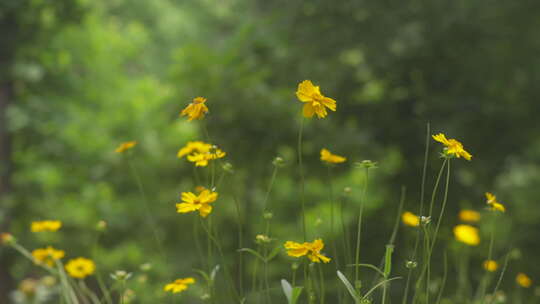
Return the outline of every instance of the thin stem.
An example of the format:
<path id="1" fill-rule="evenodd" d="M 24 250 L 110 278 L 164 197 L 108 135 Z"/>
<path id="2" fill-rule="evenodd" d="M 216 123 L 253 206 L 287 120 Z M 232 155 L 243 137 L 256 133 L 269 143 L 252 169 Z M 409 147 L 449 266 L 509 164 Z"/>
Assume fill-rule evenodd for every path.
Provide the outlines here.
<path id="1" fill-rule="evenodd" d="M 425 187 L 428 158 L 429 154 L 430 132 L 430 125 L 429 121 L 426 125 L 426 131 L 425 144 L 424 159 L 422 173 L 421 187 L 420 196 L 420 206 L 418 214 L 421 215 L 423 214 L 425 195 Z M 403 297 L 402 304 L 407 304 L 408 300 L 408 295 L 413 269 L 412 267 L 408 269 L 405 289 Z M 421 230 L 417 229 L 415 240 L 415 243 L 411 259 L 412 262 L 416 262 L 416 257 L 418 248 L 420 241 L 420 236 Z"/>
<path id="2" fill-rule="evenodd" d="M 297 147 L 300 177 L 301 181 L 300 185 L 301 191 L 301 196 L 302 218 L 302 227 L 303 239 L 305 243 L 307 239 L 305 207 L 305 180 L 303 168 L 302 153 L 302 139 L 304 123 L 304 118 L 302 118 L 298 135 L 298 142 Z"/>
<path id="3" fill-rule="evenodd" d="M 319 272 L 320 290 L 320 303 L 323 304 L 325 303 L 325 284 L 323 272 L 322 267 L 323 266 L 319 264 L 318 267 Z"/>
<path id="4" fill-rule="evenodd" d="M 150 210 L 146 193 L 143 186 L 140 176 L 135 166 L 128 155 L 127 160 L 130 169 L 132 174 L 136 182 L 139 192 L 143 199 L 144 212 L 147 220 L 153 233 L 154 238 L 156 242 L 159 252 L 162 257 L 163 261 L 167 264 L 167 259 L 163 247 L 162 243 L 157 232 L 157 226 L 153 217 L 153 212 Z"/>
<path id="5" fill-rule="evenodd" d="M 361 238 L 362 218 L 363 212 L 367 191 L 369 179 L 369 168 L 365 167 L 365 184 L 362 196 L 361 203 L 358 216 L 357 229 L 356 245 L 355 260 L 355 288 L 359 290 L 359 281 L 360 247 Z"/>
<path id="6" fill-rule="evenodd" d="M 332 173 L 332 169 L 330 165 L 327 166 L 329 191 L 330 199 L 330 232 L 332 240 L 332 245 L 333 253 L 335 264 L 338 270 L 340 265 L 339 261 L 337 248 L 336 241 L 334 237 L 334 215 L 335 203 L 333 187 L 332 183 L 333 177 Z"/>

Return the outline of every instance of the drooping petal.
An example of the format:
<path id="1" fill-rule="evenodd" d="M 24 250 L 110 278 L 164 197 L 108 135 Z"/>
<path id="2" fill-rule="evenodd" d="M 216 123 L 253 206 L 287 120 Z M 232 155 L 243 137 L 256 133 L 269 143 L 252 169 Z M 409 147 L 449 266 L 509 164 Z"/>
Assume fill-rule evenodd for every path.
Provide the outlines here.
<path id="1" fill-rule="evenodd" d="M 207 204 L 201 204 L 200 207 L 199 212 L 201 217 L 202 216 L 204 218 L 208 216 L 211 212 L 212 210 L 212 206 Z"/>
<path id="2" fill-rule="evenodd" d="M 186 213 L 195 211 L 201 208 L 201 206 L 200 204 L 182 203 L 177 203 L 176 205 L 178 214 L 179 213 Z"/>
<path id="3" fill-rule="evenodd" d="M 298 99 L 303 102 L 309 102 L 313 100 L 313 95 L 319 93 L 320 95 L 318 87 L 315 87 L 312 82 L 308 80 L 303 80 L 298 86 L 298 88 L 296 94 Z"/>
<path id="4" fill-rule="evenodd" d="M 307 118 L 311 118 L 315 114 L 315 110 L 312 104 L 310 103 L 305 103 L 303 107 L 303 116 Z"/>

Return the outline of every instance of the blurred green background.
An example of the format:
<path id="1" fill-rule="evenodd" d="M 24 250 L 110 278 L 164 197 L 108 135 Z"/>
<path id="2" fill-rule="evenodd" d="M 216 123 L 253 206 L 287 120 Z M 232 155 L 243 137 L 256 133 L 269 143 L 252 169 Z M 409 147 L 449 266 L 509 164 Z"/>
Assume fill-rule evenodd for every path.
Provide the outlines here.
<path id="1" fill-rule="evenodd" d="M 206 96 L 210 112 L 205 121 L 212 140 L 228 153 L 226 160 L 233 164 L 235 173 L 225 177 L 213 215 L 230 262 L 238 257 L 237 218 L 233 197 L 240 201 L 244 247 L 255 248 L 254 237 L 263 230 L 262 205 L 273 168 L 272 159 L 279 154 L 287 163 L 279 172 L 268 201 L 274 214 L 272 235 L 278 244 L 286 240 L 300 240 L 300 199 L 296 147 L 301 107 L 294 94 L 298 82 L 308 78 L 321 87 L 324 94 L 337 100 L 339 109 L 323 120 L 306 121 L 304 136 L 308 232 L 329 242 L 341 236 L 330 234 L 327 218 L 330 204 L 327 169 L 318 160 L 321 147 L 350 158 L 348 162 L 333 169 L 332 184 L 336 197 L 342 198 L 344 186 L 352 189 L 346 201 L 346 225 L 352 232 L 364 177 L 353 164 L 366 158 L 379 162 L 371 181 L 364 229 L 362 262 L 379 264 L 396 215 L 401 185 L 407 188 L 405 210 L 418 211 L 426 124 L 431 123 L 431 133 L 442 132 L 463 142 L 474 159 L 453 161 L 449 202 L 441 238 L 451 240 L 451 229 L 461 208 L 484 209 L 484 191 L 494 192 L 509 209 L 498 225 L 494 256 L 500 258 L 511 249 L 518 249 L 522 258 L 512 260 L 504 286 L 512 286 L 515 273 L 523 270 L 540 280 L 540 265 L 530 262 L 539 255 L 540 213 L 538 206 L 540 174 L 540 102 L 540 2 L 533 0 L 511 1 L 452 1 L 430 0 L 392 1 L 267 1 L 223 0 L 178 1 L 1 0 L 0 9 L 0 231 L 9 231 L 30 249 L 50 244 L 67 251 L 68 257 L 89 256 L 98 221 L 103 220 L 108 224 L 94 256 L 102 275 L 121 269 L 135 273 L 130 283 L 138 303 L 157 303 L 163 299 L 162 285 L 174 278 L 194 275 L 193 268 L 205 268 L 193 245 L 194 214 L 176 214 L 175 207 L 180 192 L 194 189 L 193 165 L 176 157 L 177 150 L 189 140 L 204 139 L 201 122 L 188 122 L 177 115 L 195 96 Z M 8 294 L 23 279 L 44 274 L 6 247 L 0 248 L 0 303 L 8 303 Z M 113 153 L 118 143 L 134 139 L 140 143 L 128 156 L 140 175 L 149 200 L 149 206 L 165 248 L 165 261 L 157 250 L 138 188 L 124 156 Z M 394 259 L 396 275 L 404 275 L 414 236 L 411 229 L 400 229 Z M 274 301 L 284 302 L 278 279 L 290 277 L 290 259 L 282 253 L 269 268 Z M 43 235 L 29 233 L 31 220 L 60 219 L 65 226 L 60 233 Z M 431 145 L 426 188 L 429 195 L 440 163 L 439 145 Z M 479 265 L 488 250 L 485 242 L 472 251 L 471 284 L 478 284 Z M 182 295 L 187 303 L 201 303 L 202 286 Z M 244 279 L 247 294 L 253 258 L 244 254 Z M 391 294 L 400 300 L 404 281 L 393 283 Z M 144 273 L 139 267 L 150 262 L 152 269 Z M 447 286 L 450 295 L 456 280 L 450 279 Z M 338 286 L 330 266 L 327 276 Z M 331 286 L 328 297 L 336 297 Z M 486 240 L 489 230 L 481 230 Z M 435 268 L 435 278 L 443 270 Z M 433 259 L 440 262 L 441 252 Z M 459 252 L 450 261 L 459 260 Z"/>

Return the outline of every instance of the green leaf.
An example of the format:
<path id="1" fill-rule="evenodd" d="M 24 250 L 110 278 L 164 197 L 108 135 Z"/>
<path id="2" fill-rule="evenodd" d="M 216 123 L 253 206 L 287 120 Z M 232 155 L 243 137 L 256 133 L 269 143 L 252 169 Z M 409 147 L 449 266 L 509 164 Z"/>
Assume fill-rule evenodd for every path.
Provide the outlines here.
<path id="1" fill-rule="evenodd" d="M 338 269 L 337 274 L 337 275 L 339 278 L 343 283 L 356 303 L 360 303 L 360 296 L 349 281 L 344 274 L 342 274 Z"/>
<path id="2" fill-rule="evenodd" d="M 280 246 L 278 246 L 274 248 L 266 258 L 266 262 L 268 262 L 272 260 L 281 250 L 282 247 Z"/>
<path id="3" fill-rule="evenodd" d="M 218 271 L 219 271 L 220 267 L 220 266 L 218 263 L 213 269 L 210 276 L 211 280 L 214 281 Z"/>
<path id="4" fill-rule="evenodd" d="M 253 255 L 261 260 L 261 261 L 265 262 L 264 256 L 263 258 L 257 251 L 256 251 L 252 249 L 248 248 L 242 248 L 237 250 L 237 251 L 242 252 L 247 252 Z"/>
<path id="5" fill-rule="evenodd" d="M 303 288 L 302 286 L 292 287 L 288 281 L 282 278 L 281 283 L 282 289 L 284 293 L 287 298 L 288 304 L 296 304 L 302 292 Z"/>

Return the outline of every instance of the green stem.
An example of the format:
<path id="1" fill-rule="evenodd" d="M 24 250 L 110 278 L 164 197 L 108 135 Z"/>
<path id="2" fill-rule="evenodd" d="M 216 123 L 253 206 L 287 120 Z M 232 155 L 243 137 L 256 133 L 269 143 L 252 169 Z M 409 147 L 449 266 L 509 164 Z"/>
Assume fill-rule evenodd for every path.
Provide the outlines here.
<path id="1" fill-rule="evenodd" d="M 426 176 L 427 170 L 427 166 L 429 154 L 430 132 L 430 126 L 429 121 L 426 125 L 426 129 L 425 146 L 423 166 L 422 173 L 421 185 L 420 200 L 420 206 L 418 214 L 422 215 L 424 211 L 425 189 Z M 408 269 L 405 289 L 403 297 L 402 304 L 408 304 L 408 296 L 413 269 L 412 267 Z M 417 228 L 415 239 L 415 243 L 412 255 L 410 260 L 413 262 L 416 262 L 416 257 L 420 241 L 420 236 L 421 230 Z"/>
<path id="2" fill-rule="evenodd" d="M 303 168 L 302 153 L 302 139 L 304 123 L 304 118 L 302 118 L 298 135 L 298 141 L 297 145 L 300 177 L 301 181 L 300 185 L 301 191 L 301 196 L 302 218 L 302 227 L 303 239 L 305 243 L 307 240 L 306 222 L 305 201 L 305 180 Z"/>
<path id="3" fill-rule="evenodd" d="M 329 191 L 330 199 L 330 233 L 332 240 L 333 257 L 337 269 L 339 270 L 340 266 L 337 248 L 336 241 L 334 235 L 334 212 L 335 204 L 333 187 L 332 183 L 333 177 L 330 165 L 327 166 Z"/>
<path id="4" fill-rule="evenodd" d="M 139 192 L 143 199 L 142 198 L 144 209 L 144 213 L 147 220 L 153 233 L 154 238 L 158 248 L 158 250 L 165 264 L 167 264 L 167 259 L 163 247 L 162 243 L 157 232 L 157 226 L 154 219 L 151 211 L 149 207 L 147 196 L 145 191 L 139 174 L 137 170 L 129 156 L 127 158 L 128 165 L 135 180 L 138 188 Z"/>
<path id="5" fill-rule="evenodd" d="M 369 168 L 365 168 L 365 184 L 362 196 L 361 203 L 358 216 L 357 229 L 356 245 L 355 258 L 355 287 L 360 294 L 359 286 L 359 281 L 360 247 L 361 238 L 362 218 L 365 202 L 367 191 L 369 179 Z"/>

